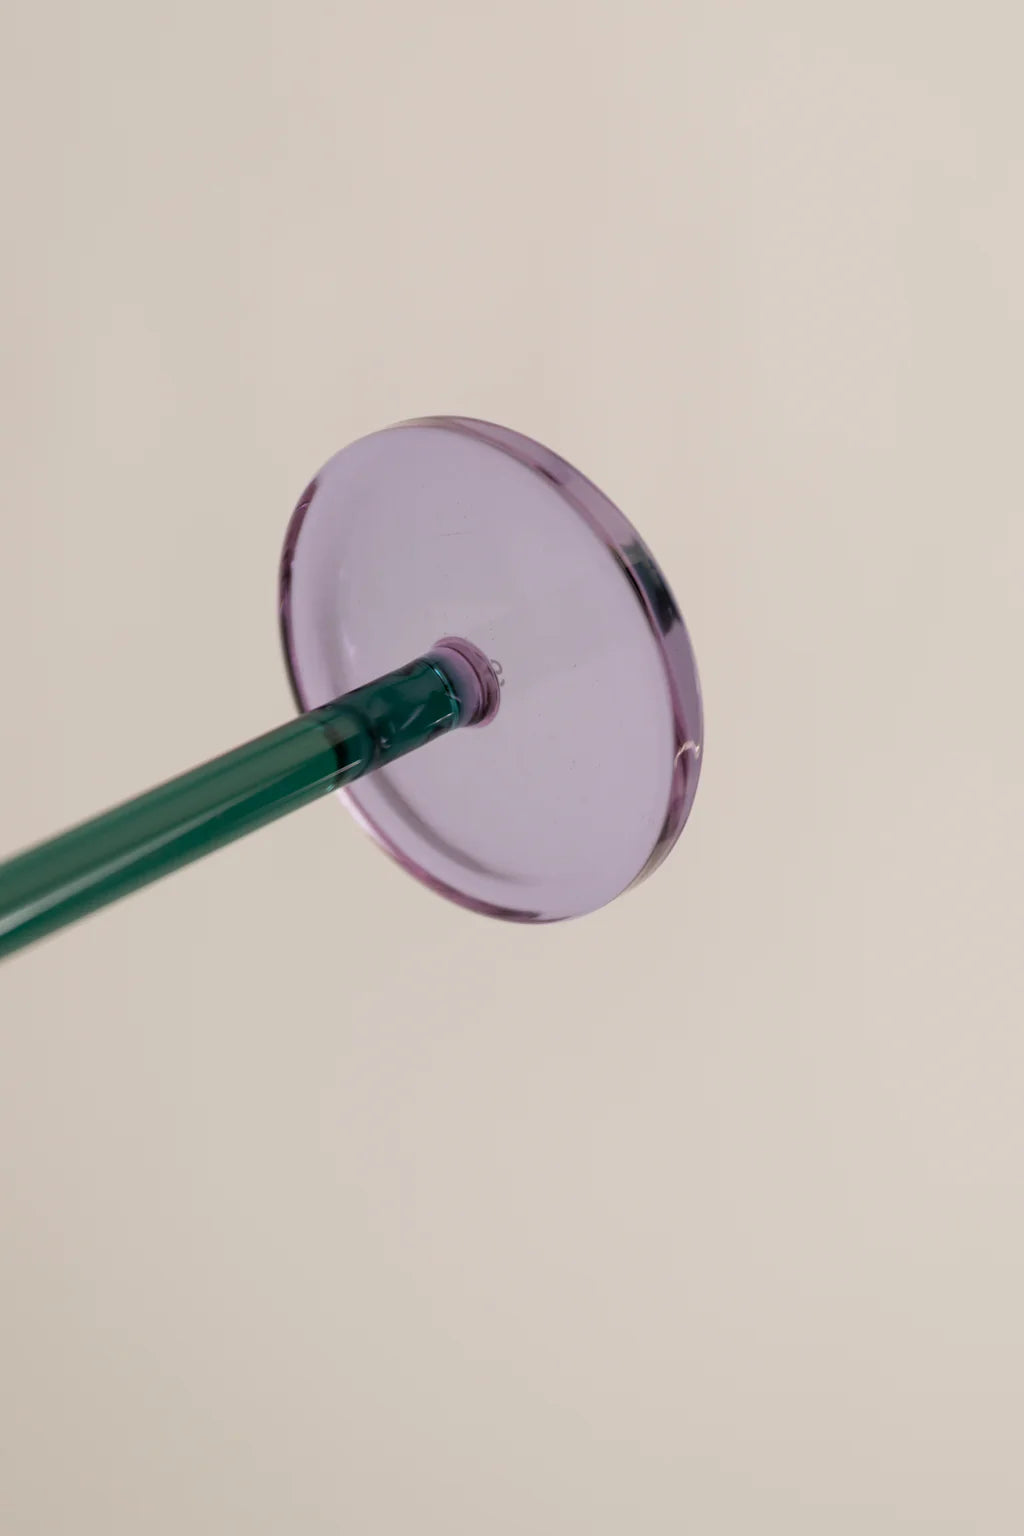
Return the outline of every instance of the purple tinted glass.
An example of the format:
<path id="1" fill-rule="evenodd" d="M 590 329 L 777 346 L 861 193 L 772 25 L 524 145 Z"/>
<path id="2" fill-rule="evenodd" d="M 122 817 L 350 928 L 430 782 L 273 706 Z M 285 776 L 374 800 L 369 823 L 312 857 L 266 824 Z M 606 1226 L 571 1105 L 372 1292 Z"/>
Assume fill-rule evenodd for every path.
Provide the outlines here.
<path id="1" fill-rule="evenodd" d="M 578 915 L 605 904 L 660 863 L 677 838 L 691 809 L 700 770 L 703 728 L 698 679 L 685 626 L 658 566 L 628 521 L 600 491 L 558 456 L 511 430 L 465 419 L 433 418 L 386 429 L 342 449 L 319 472 L 293 514 L 282 557 L 281 604 L 286 657 L 301 708 L 323 703 L 434 648 L 445 637 L 467 640 L 490 658 L 501 685 L 500 706 L 487 725 L 458 732 L 353 784 L 344 794 L 355 814 L 385 848 L 432 888 L 478 911 L 521 921 L 548 921 Z"/>

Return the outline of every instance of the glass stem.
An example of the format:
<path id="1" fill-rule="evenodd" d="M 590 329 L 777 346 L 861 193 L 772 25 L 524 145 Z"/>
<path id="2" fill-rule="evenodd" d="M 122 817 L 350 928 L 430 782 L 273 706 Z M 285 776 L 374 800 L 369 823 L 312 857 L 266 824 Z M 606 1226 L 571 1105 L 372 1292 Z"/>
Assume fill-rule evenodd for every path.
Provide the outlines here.
<path id="1" fill-rule="evenodd" d="M 438 660 L 425 656 L 77 826 L 0 864 L 0 958 L 422 745 L 458 725 L 464 712 L 455 684 Z"/>

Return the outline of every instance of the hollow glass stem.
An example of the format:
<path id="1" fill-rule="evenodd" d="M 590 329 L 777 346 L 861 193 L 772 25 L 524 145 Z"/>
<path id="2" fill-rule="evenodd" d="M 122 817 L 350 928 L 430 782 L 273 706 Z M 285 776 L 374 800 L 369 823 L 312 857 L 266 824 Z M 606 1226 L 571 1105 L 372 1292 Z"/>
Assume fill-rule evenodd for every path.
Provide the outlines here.
<path id="1" fill-rule="evenodd" d="M 0 866 L 0 958 L 259 827 L 423 745 L 467 720 L 455 682 L 438 660 L 425 657 L 349 693 L 16 856 Z"/>

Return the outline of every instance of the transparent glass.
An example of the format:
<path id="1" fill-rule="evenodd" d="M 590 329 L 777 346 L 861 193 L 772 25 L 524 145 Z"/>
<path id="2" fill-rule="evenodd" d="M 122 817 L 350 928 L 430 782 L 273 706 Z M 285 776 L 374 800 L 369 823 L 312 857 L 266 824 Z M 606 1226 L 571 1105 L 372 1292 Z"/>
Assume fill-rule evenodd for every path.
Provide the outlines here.
<path id="1" fill-rule="evenodd" d="M 422 746 L 459 724 L 464 710 L 457 687 L 435 659 L 424 657 L 172 780 L 0 865 L 0 958 L 360 776 Z"/>
<path id="2" fill-rule="evenodd" d="M 327 463 L 302 496 L 288 529 L 281 566 L 281 614 L 286 657 L 300 708 L 315 706 L 448 634 L 463 636 L 490 658 L 500 681 L 500 709 L 485 730 L 455 733 L 426 755 L 407 758 L 347 788 L 346 799 L 358 818 L 404 866 L 437 891 L 478 911 L 527 922 L 572 917 L 602 905 L 657 866 L 675 842 L 694 802 L 703 746 L 703 720 L 696 668 L 685 626 L 661 569 L 628 520 L 592 483 L 551 451 L 511 430 L 460 418 L 432 418 L 387 429 L 348 446 Z"/>
<path id="3" fill-rule="evenodd" d="M 460 418 L 432 418 L 379 432 L 337 453 L 308 487 L 290 521 L 281 563 L 280 611 L 287 664 L 302 716 L 0 865 L 0 957 L 335 788 L 345 791 L 357 816 L 387 850 L 430 887 L 477 911 L 520 921 L 553 921 L 600 907 L 657 866 L 675 842 L 694 802 L 703 748 L 702 708 L 693 654 L 678 608 L 657 563 L 625 517 L 595 486 L 552 452 L 510 430 Z"/>

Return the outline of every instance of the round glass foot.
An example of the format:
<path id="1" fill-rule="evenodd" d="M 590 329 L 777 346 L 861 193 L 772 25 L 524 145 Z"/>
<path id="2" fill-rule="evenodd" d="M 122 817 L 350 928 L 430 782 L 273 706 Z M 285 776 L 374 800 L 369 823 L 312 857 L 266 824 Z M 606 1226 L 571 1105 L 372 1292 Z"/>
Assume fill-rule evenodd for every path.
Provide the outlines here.
<path id="1" fill-rule="evenodd" d="M 358 818 L 388 851 L 431 888 L 477 911 L 519 921 L 551 921 L 581 914 L 605 904 L 660 863 L 682 830 L 697 790 L 703 731 L 699 684 L 685 625 L 658 565 L 622 513 L 589 481 L 545 447 L 508 429 L 459 418 L 432 418 L 391 427 L 352 444 L 331 458 L 306 490 L 289 524 L 282 557 L 280 597 L 286 659 L 298 704 L 305 711 L 430 651 L 477 687 L 477 729 L 460 730 L 358 781 L 343 793 Z"/>

